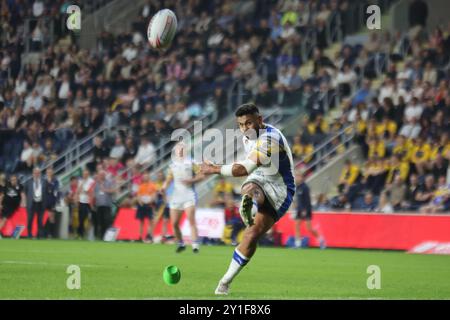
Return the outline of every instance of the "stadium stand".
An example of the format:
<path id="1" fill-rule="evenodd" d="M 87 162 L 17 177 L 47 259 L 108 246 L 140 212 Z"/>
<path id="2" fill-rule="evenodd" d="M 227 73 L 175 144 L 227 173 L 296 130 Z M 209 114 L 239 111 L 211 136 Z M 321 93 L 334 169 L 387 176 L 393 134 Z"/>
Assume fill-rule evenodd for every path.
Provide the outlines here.
<path id="1" fill-rule="evenodd" d="M 348 55 L 356 57 L 367 57 L 365 64 L 361 65 L 354 63 L 354 67 L 362 76 L 364 83 L 353 98 L 341 109 L 341 116 L 347 125 L 352 125 L 356 140 L 363 150 L 366 161 L 361 167 L 343 168 L 342 177 L 351 180 L 346 187 L 339 188 L 339 194 L 332 199 L 332 208 L 337 209 L 343 208 L 361 211 L 383 211 L 383 208 L 393 208 L 397 211 L 448 212 L 450 203 L 448 179 L 448 164 L 450 159 L 449 128 L 449 94 L 448 90 L 450 44 L 450 29 L 438 27 L 429 34 L 423 32 L 391 36 L 387 31 L 382 40 L 372 36 L 365 45 L 345 46 L 338 56 L 343 59 Z M 370 81 L 379 82 L 380 86 L 376 88 L 370 86 Z M 353 174 L 347 172 L 359 172 Z"/>
<path id="2" fill-rule="evenodd" d="M 47 167 L 70 162 L 69 151 L 83 144 L 90 145 L 86 152 L 93 158 L 86 164 L 92 174 L 105 169 L 118 184 L 138 180 L 143 168 L 156 159 L 161 145 L 167 141 L 173 129 L 189 126 L 193 120 L 215 113 L 215 120 L 226 118 L 235 104 L 254 101 L 265 110 L 275 106 L 283 109 L 298 108 L 306 111 L 306 117 L 296 126 L 302 129 L 289 136 L 297 166 L 312 172 L 335 156 L 344 154 L 352 142 L 360 145 L 367 160 L 354 180 L 338 188 L 338 195 L 320 193 L 316 206 L 336 209 L 375 210 L 381 197 L 385 206 L 392 205 L 397 210 L 424 210 L 434 204 L 432 211 L 448 210 L 448 195 L 440 177 L 447 174 L 450 146 L 448 142 L 448 111 L 449 29 L 436 28 L 431 34 L 371 33 L 366 43 L 339 43 L 362 26 L 352 16 L 366 5 L 350 1 L 235 1 L 224 3 L 217 1 L 164 1 L 164 6 L 177 11 L 180 27 L 172 46 L 162 54 L 151 50 L 146 44 L 146 25 L 151 14 L 163 5 L 160 1 L 150 1 L 140 9 L 130 31 L 116 33 L 104 31 L 98 34 L 95 46 L 89 49 L 79 47 L 76 36 L 64 28 L 66 1 L 33 1 L 26 12 L 21 1 L 4 1 L 1 5 L 2 24 L 0 55 L 1 64 L 0 83 L 0 171 L 8 174 L 17 173 L 24 181 L 34 166 Z M 435 176 L 431 188 L 438 189 L 433 195 L 423 192 L 413 195 L 393 196 L 393 182 L 410 189 L 416 176 L 421 191 L 429 174 Z M 89 15 L 112 1 L 82 2 L 81 6 Z M 37 64 L 24 60 L 31 52 L 38 55 Z M 378 1 L 384 11 L 394 1 Z M 24 37 L 24 30 L 32 31 L 30 37 Z"/>

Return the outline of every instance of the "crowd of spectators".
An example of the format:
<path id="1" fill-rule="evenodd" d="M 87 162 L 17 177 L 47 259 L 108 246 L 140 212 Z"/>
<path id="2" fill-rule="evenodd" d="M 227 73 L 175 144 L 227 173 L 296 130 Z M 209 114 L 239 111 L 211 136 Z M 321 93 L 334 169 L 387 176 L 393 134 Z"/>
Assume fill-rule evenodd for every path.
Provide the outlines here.
<path id="1" fill-rule="evenodd" d="M 323 140 L 350 126 L 366 158 L 362 165 L 347 160 L 337 187 L 338 195 L 329 200 L 325 194 L 319 193 L 313 210 L 353 210 L 374 212 L 415 211 L 426 213 L 448 212 L 450 208 L 450 188 L 448 178 L 448 166 L 450 159 L 449 123 L 450 115 L 449 71 L 450 53 L 450 26 L 438 27 L 429 34 L 415 29 L 406 37 L 399 33 L 372 33 L 366 44 L 345 46 L 332 58 L 323 53 L 330 39 L 322 32 L 329 18 L 345 9 L 347 1 L 316 2 L 311 0 L 244 3 L 238 1 L 222 4 L 214 2 L 192 1 L 185 3 L 166 1 L 166 5 L 179 13 L 180 30 L 172 47 L 164 53 L 151 51 L 145 43 L 146 21 L 161 4 L 151 1 L 144 7 L 131 32 L 115 36 L 105 32 L 100 35 L 95 51 L 80 50 L 75 43 L 65 47 L 33 40 L 33 50 L 43 48 L 39 65 L 20 65 L 24 44 L 21 34 L 25 16 L 35 16 L 35 35 L 40 33 L 39 15 L 62 18 L 66 2 L 35 1 L 28 11 L 21 1 L 2 1 L 1 9 L 2 22 L 0 92 L 0 127 L 3 140 L 0 170 L 11 172 L 27 172 L 54 159 L 72 142 L 88 136 L 103 125 L 122 128 L 116 136 L 94 139 L 93 158 L 80 178 L 72 177 L 68 194 L 63 196 L 72 213 L 77 212 L 77 229 L 72 233 L 84 238 L 86 221 L 90 217 L 96 238 L 101 238 L 111 221 L 113 196 L 122 180 L 131 179 L 132 200 L 143 183 L 142 167 L 152 162 L 159 142 L 175 128 L 187 125 L 190 121 L 210 112 L 227 113 L 227 89 L 237 79 L 244 84 L 246 99 L 252 99 L 262 108 L 274 105 L 305 107 L 308 115 L 302 124 L 303 130 L 291 141 L 295 160 L 307 165 L 314 160 L 312 153 Z M 243 226 L 238 216 L 233 185 L 222 179 L 216 186 L 212 206 L 222 206 L 233 244 Z M 301 47 L 310 29 L 315 31 L 317 45 L 309 57 L 313 60 L 313 72 L 304 80 L 298 72 L 305 56 Z M 331 155 L 344 153 L 346 146 L 334 139 L 331 144 L 337 148 Z M 327 112 L 339 105 L 342 111 L 336 119 L 327 118 Z M 383 81 L 379 88 L 372 87 L 372 81 L 382 73 Z M 55 236 L 53 215 L 47 235 Z M 58 30 L 57 37 L 64 37 L 64 30 Z M 112 197 L 103 197 L 106 189 Z M 234 15 L 237 8 L 242 15 Z M 201 11 L 200 19 L 193 19 Z"/>
<path id="2" fill-rule="evenodd" d="M 381 73 L 382 81 L 379 88 L 372 88 L 370 82 L 376 76 L 374 70 L 366 66 L 361 70 L 365 79 L 361 88 L 349 99 L 344 102 L 341 116 L 347 125 L 352 125 L 357 143 L 361 146 L 366 160 L 360 165 L 348 160 L 342 172 L 338 188 L 338 195 L 328 202 L 328 208 L 387 212 L 400 211 L 419 211 L 423 213 L 441 213 L 450 211 L 450 184 L 448 171 L 450 156 L 449 124 L 450 116 L 449 66 L 450 60 L 450 25 L 443 27 L 437 27 L 428 34 L 422 29 L 414 29 L 405 37 L 400 37 L 397 33 L 393 38 L 386 32 L 383 39 L 372 35 L 367 44 L 358 48 L 346 47 L 356 57 L 366 55 L 365 51 L 371 51 L 384 59 L 386 63 Z"/>
<path id="3" fill-rule="evenodd" d="M 292 137 L 292 151 L 298 168 L 307 167 L 315 161 L 313 153 L 319 145 L 342 130 L 349 134 L 355 134 L 355 140 L 362 148 L 366 161 L 361 165 L 348 161 L 340 178 L 337 196 L 328 201 L 326 194 L 319 193 L 316 202 L 316 210 L 351 210 L 390 212 L 395 211 L 419 211 L 425 213 L 448 212 L 450 208 L 450 189 L 448 177 L 448 165 L 450 158 L 449 128 L 450 110 L 449 75 L 450 51 L 450 25 L 437 27 L 428 34 L 424 28 L 424 17 L 412 17 L 410 31 L 405 34 L 398 32 L 371 32 L 367 43 L 354 45 L 344 44 L 334 57 L 328 57 L 320 48 L 316 48 L 312 57 L 314 64 L 313 72 L 305 79 L 301 79 L 295 70 L 295 64 L 279 69 L 271 87 L 264 81 L 253 96 L 256 101 L 283 101 L 289 105 L 289 94 L 302 91 L 293 101 L 302 103 L 308 112 L 298 135 Z M 344 153 L 348 144 L 343 144 L 336 138 L 329 143 L 327 150 L 333 149 L 329 156 Z M 338 106 L 339 110 L 335 118 L 328 117 L 327 111 Z M 381 86 L 375 88 L 372 82 L 382 80 Z"/>
<path id="4" fill-rule="evenodd" d="M 324 1 L 231 1 L 227 2 L 195 0 L 185 2 L 175 1 L 148 1 L 132 25 L 132 31 L 114 35 L 108 32 L 99 33 L 96 47 L 89 50 L 79 48 L 73 32 L 65 29 L 67 1 L 32 1 L 4 0 L 0 3 L 2 20 L 0 46 L 1 71 L 0 78 L 0 125 L 1 143 L 0 170 L 9 174 L 29 175 L 34 167 L 41 167 L 53 160 L 71 145 L 87 137 L 101 127 L 122 128 L 117 134 L 103 138 L 97 137 L 93 143 L 94 160 L 86 166 L 93 176 L 104 170 L 118 185 L 123 180 L 137 176 L 141 168 L 154 160 L 159 143 L 170 135 L 171 131 L 207 114 L 216 112 L 221 116 L 227 114 L 227 90 L 234 81 L 242 81 L 249 98 L 254 98 L 265 108 L 273 104 L 294 105 L 304 81 L 299 77 L 299 67 L 309 56 L 301 52 L 304 42 L 315 41 L 319 51 L 335 40 L 327 37 L 325 26 L 330 20 L 337 25 L 337 16 L 346 10 L 349 2 L 336 0 Z M 163 52 L 151 50 L 146 41 L 147 24 L 152 14 L 162 7 L 167 7 L 177 12 L 179 30 L 171 47 Z M 21 54 L 29 52 L 39 53 L 38 63 L 23 63 Z M 28 27 L 33 35 L 29 38 L 23 33 Z"/>
<path id="5" fill-rule="evenodd" d="M 96 47 L 89 50 L 78 48 L 75 35 L 64 28 L 68 1 L 1 1 L 2 26 L 1 51 L 2 72 L 0 78 L 0 126 L 2 146 L 0 153 L 0 170 L 7 173 L 30 174 L 32 169 L 54 160 L 73 143 L 88 136 L 103 126 L 124 128 L 115 136 L 94 139 L 93 161 L 87 165 L 91 176 L 104 172 L 118 184 L 123 180 L 132 178 L 134 191 L 139 183 L 140 168 L 154 161 L 160 140 L 168 137 L 173 129 L 189 124 L 192 120 L 216 111 L 221 116 L 227 114 L 227 90 L 234 81 L 243 82 L 248 98 L 254 98 L 263 107 L 269 107 L 273 104 L 296 105 L 304 82 L 299 75 L 299 66 L 312 56 L 303 54 L 302 46 L 308 41 L 316 43 L 318 48 L 313 57 L 323 64 L 321 51 L 336 38 L 329 38 L 325 27 L 330 20 L 336 27 L 345 28 L 344 23 L 337 25 L 338 17 L 348 6 L 348 1 L 234 1 L 223 3 L 219 1 L 150 1 L 141 9 L 139 17 L 132 24 L 132 31 L 114 35 L 105 31 L 99 35 Z M 163 53 L 151 50 L 145 41 L 148 19 L 161 7 L 171 8 L 178 14 L 179 30 L 171 47 Z M 40 53 L 39 64 L 28 64 L 21 61 L 22 54 L 27 50 Z M 306 84 L 306 93 L 313 90 L 317 83 L 310 79 Z M 33 31 L 31 39 L 24 34 L 27 28 Z M 48 42 L 50 32 L 55 42 Z M 317 66 L 314 76 L 322 71 Z M 48 21 L 54 19 L 53 30 Z"/>
<path id="6" fill-rule="evenodd" d="M 300 46 L 308 31 L 313 30 L 320 49 L 327 46 L 329 39 L 318 30 L 329 20 L 334 20 L 348 5 L 347 1 L 255 1 L 251 2 L 235 1 L 224 3 L 217 1 L 149 1 L 142 9 L 131 31 L 115 35 L 104 31 L 98 37 L 97 46 L 91 50 L 80 49 L 74 41 L 64 46 L 57 41 L 71 34 L 71 40 L 76 39 L 70 31 L 64 29 L 65 11 L 69 3 L 65 1 L 1 1 L 2 25 L 1 51 L 2 71 L 0 78 L 0 131 L 2 136 L 0 170 L 9 173 L 28 174 L 33 166 L 40 166 L 54 159 L 72 143 L 88 136 L 104 125 L 129 127 L 119 138 L 125 141 L 131 136 L 135 145 L 139 146 L 141 138 L 146 136 L 154 147 L 175 128 L 185 126 L 192 120 L 215 111 L 222 115 L 227 113 L 227 90 L 232 82 L 238 80 L 244 82 L 247 92 L 265 107 L 277 102 L 288 105 L 297 102 L 293 92 L 298 92 L 303 83 L 298 73 L 301 62 Z M 152 14 L 162 7 L 172 8 L 179 18 L 179 30 L 171 47 L 163 53 L 151 50 L 145 41 L 147 23 Z M 23 32 L 26 25 L 32 30 L 32 50 L 41 53 L 38 64 L 22 64 L 21 55 L 27 46 Z M 263 76 L 257 67 L 262 64 L 267 67 L 267 75 Z M 53 43 L 47 43 L 46 33 L 55 34 Z M 48 19 L 54 19 L 54 29 L 48 31 Z M 115 144 L 116 136 L 103 142 L 110 146 Z"/>

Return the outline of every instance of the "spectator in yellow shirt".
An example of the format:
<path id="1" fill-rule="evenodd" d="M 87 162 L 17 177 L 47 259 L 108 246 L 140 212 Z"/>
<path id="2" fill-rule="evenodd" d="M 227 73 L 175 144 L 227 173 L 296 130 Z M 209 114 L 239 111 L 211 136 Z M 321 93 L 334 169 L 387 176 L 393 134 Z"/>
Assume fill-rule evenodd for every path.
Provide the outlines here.
<path id="1" fill-rule="evenodd" d="M 368 130 L 367 123 L 366 121 L 362 119 L 361 114 L 358 112 L 356 115 L 354 125 L 355 138 L 356 142 L 361 146 L 364 156 L 368 154 L 368 148 L 366 142 L 365 143 L 367 131 Z"/>
<path id="2" fill-rule="evenodd" d="M 386 148 L 384 140 L 377 137 L 373 137 L 369 139 L 367 143 L 369 148 L 368 155 L 369 160 L 370 159 L 379 158 L 384 158 L 384 157 L 386 153 Z"/>
<path id="3" fill-rule="evenodd" d="M 401 161 L 401 156 L 399 155 L 393 155 L 390 160 L 388 166 L 388 173 L 386 181 L 389 184 L 393 182 L 395 175 L 399 175 L 402 181 L 405 182 L 408 177 L 410 167 L 409 162 L 403 161 Z"/>
<path id="4" fill-rule="evenodd" d="M 212 206 L 225 206 L 225 200 L 227 196 L 233 196 L 233 187 L 232 183 L 226 181 L 224 177 L 220 177 L 220 179 L 214 188 L 214 194 L 213 199 L 210 204 Z"/>
<path id="5" fill-rule="evenodd" d="M 345 199 L 345 203 L 352 203 L 356 198 L 358 194 L 359 190 L 361 186 L 360 182 L 361 178 L 361 171 L 359 166 L 354 164 L 350 160 L 346 160 L 344 167 L 341 174 L 338 185 L 338 190 L 340 194 L 338 198 Z"/>
<path id="6" fill-rule="evenodd" d="M 328 123 L 324 120 L 322 115 L 318 115 L 314 121 L 310 121 L 307 126 L 308 133 L 311 135 L 320 134 L 324 134 L 328 133 L 329 129 Z"/>
<path id="7" fill-rule="evenodd" d="M 406 139 L 406 137 L 402 135 L 398 135 L 400 136 L 397 136 L 395 145 L 392 151 L 393 155 L 397 155 L 400 156 L 401 161 L 404 162 L 409 162 L 411 155 L 412 149 L 412 145 L 410 141 Z"/>
<path id="8" fill-rule="evenodd" d="M 362 119 L 360 114 L 358 113 L 356 114 L 355 129 L 357 135 L 365 135 L 367 130 L 367 125 L 366 121 Z"/>
<path id="9" fill-rule="evenodd" d="M 369 159 L 364 174 L 364 178 L 363 182 L 366 188 L 372 192 L 373 194 L 378 195 L 381 191 L 385 183 L 387 170 L 386 165 L 384 160 L 380 158 L 375 158 L 373 159 Z"/>
<path id="10" fill-rule="evenodd" d="M 394 140 L 395 136 L 397 132 L 397 124 L 386 116 L 384 116 L 383 121 L 377 124 L 375 129 L 377 136 L 381 139 L 385 139 Z"/>
<path id="11" fill-rule="evenodd" d="M 341 193 L 348 189 L 355 183 L 359 180 L 360 174 L 360 170 L 359 166 L 352 164 L 351 160 L 346 160 L 346 161 L 339 180 L 338 189 Z"/>
<path id="12" fill-rule="evenodd" d="M 430 155 L 429 160 L 426 164 L 427 169 L 431 169 L 438 155 L 442 154 L 443 150 L 444 150 L 444 146 L 442 146 L 439 142 L 435 141 L 434 141 L 431 146 L 430 151 Z"/>
<path id="13" fill-rule="evenodd" d="M 371 118 L 368 122 L 367 129 L 367 138 L 371 138 L 376 136 L 376 122 L 375 118 Z"/>
<path id="14" fill-rule="evenodd" d="M 301 139 L 301 136 L 295 136 L 294 138 L 294 142 L 292 148 L 292 152 L 294 156 L 294 158 L 298 160 L 302 159 L 304 163 L 306 163 L 310 162 L 312 158 L 312 154 L 314 151 L 314 146 L 310 143 L 303 143 Z"/>
<path id="15" fill-rule="evenodd" d="M 421 137 L 420 137 L 416 139 L 416 140 L 413 144 L 412 148 L 411 161 L 414 165 L 419 175 L 423 175 L 425 173 L 425 169 L 427 161 L 429 161 L 431 153 L 431 148 L 429 144 L 425 142 L 425 140 Z"/>

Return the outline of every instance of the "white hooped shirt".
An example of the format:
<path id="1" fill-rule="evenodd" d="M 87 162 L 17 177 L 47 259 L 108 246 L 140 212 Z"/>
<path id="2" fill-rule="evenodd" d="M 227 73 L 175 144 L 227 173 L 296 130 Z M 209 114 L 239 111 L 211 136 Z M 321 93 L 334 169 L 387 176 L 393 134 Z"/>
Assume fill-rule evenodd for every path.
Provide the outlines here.
<path id="1" fill-rule="evenodd" d="M 94 179 L 90 177 L 86 180 L 80 180 L 79 183 L 78 187 L 80 191 L 79 198 L 79 202 L 82 203 L 88 204 L 90 203 L 89 192 L 93 187 L 95 183 Z"/>
<path id="2" fill-rule="evenodd" d="M 187 185 L 182 181 L 188 179 L 192 179 L 195 175 L 196 170 L 196 166 L 194 162 L 190 159 L 185 159 L 180 161 L 173 161 L 169 166 L 173 179 L 173 187 L 172 198 L 190 198 L 195 197 L 195 189 L 194 185 Z"/>

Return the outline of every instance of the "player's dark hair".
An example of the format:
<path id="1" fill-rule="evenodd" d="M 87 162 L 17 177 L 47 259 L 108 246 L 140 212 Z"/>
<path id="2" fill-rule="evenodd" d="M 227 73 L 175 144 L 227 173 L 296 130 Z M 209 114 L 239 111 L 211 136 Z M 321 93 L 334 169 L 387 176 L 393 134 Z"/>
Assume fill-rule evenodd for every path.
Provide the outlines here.
<path id="1" fill-rule="evenodd" d="M 254 103 L 247 103 L 238 107 L 238 108 L 235 113 L 235 116 L 238 117 L 246 115 L 250 115 L 259 114 L 259 110 L 258 109 Z"/>

